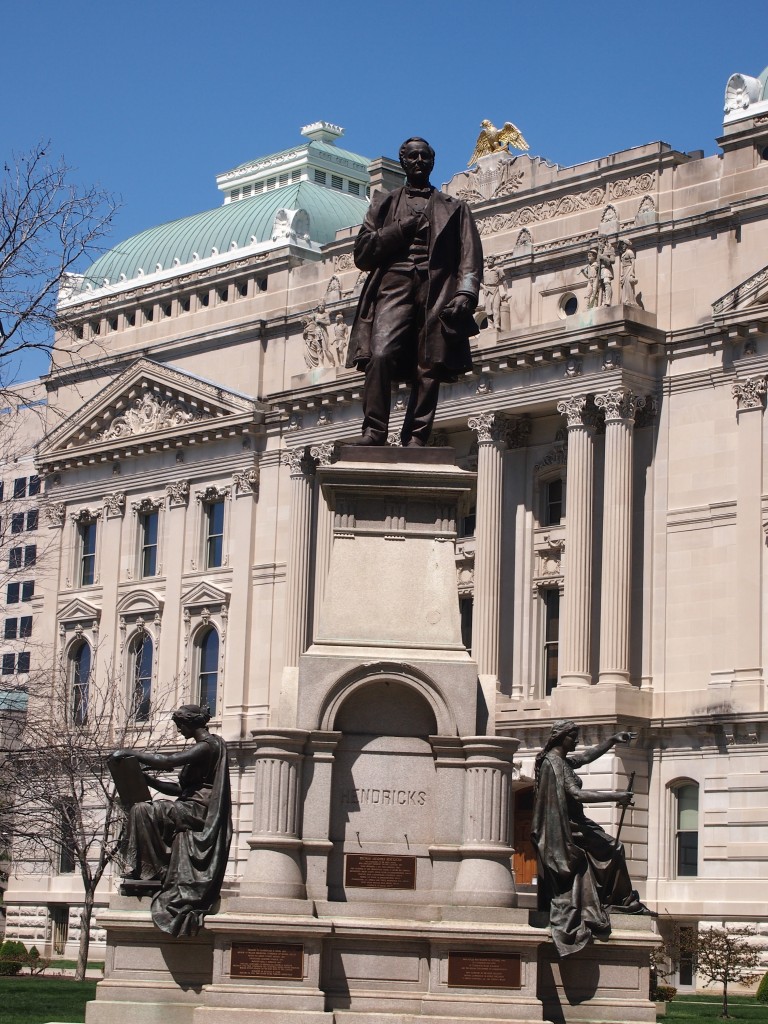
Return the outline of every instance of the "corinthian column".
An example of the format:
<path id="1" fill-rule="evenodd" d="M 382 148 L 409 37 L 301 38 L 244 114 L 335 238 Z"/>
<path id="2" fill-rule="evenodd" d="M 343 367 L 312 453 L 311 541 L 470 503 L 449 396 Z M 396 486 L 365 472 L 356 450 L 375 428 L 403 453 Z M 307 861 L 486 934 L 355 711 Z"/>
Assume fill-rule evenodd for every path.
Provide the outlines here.
<path id="1" fill-rule="evenodd" d="M 310 532 L 314 463 L 303 448 L 297 448 L 283 454 L 283 461 L 290 466 L 291 490 L 290 531 L 287 572 L 288 580 L 285 631 L 285 667 L 297 667 L 299 657 L 306 648 L 309 600 Z"/>
<path id="2" fill-rule="evenodd" d="M 618 389 L 595 397 L 596 405 L 605 411 L 605 457 L 601 591 L 599 683 L 629 683 L 629 643 L 632 531 L 632 509 L 633 433 L 635 412 L 645 404 L 645 399 L 636 397 L 630 390 Z"/>
<path id="3" fill-rule="evenodd" d="M 482 683 L 484 677 L 493 683 L 494 692 L 499 670 L 499 601 L 503 455 L 506 445 L 506 421 L 496 413 L 482 413 L 468 419 L 468 427 L 478 435 L 478 475 L 477 488 L 475 570 L 472 649 Z M 486 693 L 490 712 L 494 706 Z"/>
<path id="4" fill-rule="evenodd" d="M 317 485 L 316 520 L 316 542 L 314 566 L 314 609 L 313 613 L 314 635 L 316 635 L 317 625 L 324 598 L 330 563 L 333 540 L 333 527 L 334 517 L 323 497 L 319 485 Z M 333 443 L 324 443 L 310 448 L 310 455 L 317 465 L 326 466 L 334 462 L 337 456 L 337 445 Z"/>
<path id="5" fill-rule="evenodd" d="M 566 487 L 567 502 L 566 511 L 567 538 L 563 625 L 560 640 L 560 686 L 582 686 L 591 683 L 590 660 L 590 613 L 592 577 L 593 428 L 590 415 L 586 413 L 587 399 L 580 395 L 558 402 L 557 411 L 566 417 L 568 433 L 568 453 Z"/>

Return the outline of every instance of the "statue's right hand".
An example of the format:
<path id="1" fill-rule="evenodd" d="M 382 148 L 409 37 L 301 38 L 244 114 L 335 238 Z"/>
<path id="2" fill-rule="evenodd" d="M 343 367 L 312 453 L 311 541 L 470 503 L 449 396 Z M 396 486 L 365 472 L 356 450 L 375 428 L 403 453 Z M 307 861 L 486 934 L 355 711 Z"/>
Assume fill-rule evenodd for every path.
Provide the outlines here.
<path id="1" fill-rule="evenodd" d="M 625 792 L 618 793 L 616 797 L 616 804 L 622 807 L 627 807 L 631 805 L 633 801 L 633 793 L 629 791 L 623 791 Z"/>
<path id="2" fill-rule="evenodd" d="M 133 751 L 129 749 L 119 749 L 112 752 L 109 756 L 109 761 L 114 761 L 123 759 L 133 755 Z"/>
<path id="3" fill-rule="evenodd" d="M 406 239 L 410 242 L 416 235 L 423 220 L 422 215 L 410 215 L 399 221 L 399 225 Z"/>

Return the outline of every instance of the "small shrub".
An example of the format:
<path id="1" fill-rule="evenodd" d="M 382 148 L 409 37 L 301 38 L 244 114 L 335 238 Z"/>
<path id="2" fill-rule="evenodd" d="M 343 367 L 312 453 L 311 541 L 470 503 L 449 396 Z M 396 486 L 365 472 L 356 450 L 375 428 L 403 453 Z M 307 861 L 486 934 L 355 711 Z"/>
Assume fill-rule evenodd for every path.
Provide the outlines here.
<path id="1" fill-rule="evenodd" d="M 763 976 L 756 993 L 756 1000 L 761 1003 L 768 1004 L 768 971 Z"/>
<path id="2" fill-rule="evenodd" d="M 0 948 L 0 975 L 9 976 L 14 976 L 19 973 L 27 958 L 27 953 L 26 948 L 22 942 L 17 940 L 5 940 Z"/>
<path id="3" fill-rule="evenodd" d="M 668 985 L 657 985 L 656 990 L 656 1001 L 663 1002 L 669 1002 L 673 1000 L 677 992 L 676 987 Z"/>

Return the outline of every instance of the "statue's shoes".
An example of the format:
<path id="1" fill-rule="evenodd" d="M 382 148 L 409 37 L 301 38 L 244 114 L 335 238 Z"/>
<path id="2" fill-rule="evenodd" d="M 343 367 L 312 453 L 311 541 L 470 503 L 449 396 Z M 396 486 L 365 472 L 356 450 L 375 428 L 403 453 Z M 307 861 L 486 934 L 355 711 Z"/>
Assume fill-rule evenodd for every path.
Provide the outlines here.
<path id="1" fill-rule="evenodd" d="M 384 446 L 386 443 L 386 438 L 381 440 L 376 439 L 371 433 L 364 433 L 360 439 L 354 443 L 357 446 Z"/>

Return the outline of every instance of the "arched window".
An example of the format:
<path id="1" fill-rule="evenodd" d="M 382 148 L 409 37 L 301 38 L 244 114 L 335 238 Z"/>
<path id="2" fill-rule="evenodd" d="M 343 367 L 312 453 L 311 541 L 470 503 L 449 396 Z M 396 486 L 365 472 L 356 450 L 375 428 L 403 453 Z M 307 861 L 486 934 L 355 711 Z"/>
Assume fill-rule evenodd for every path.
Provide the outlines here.
<path id="1" fill-rule="evenodd" d="M 219 635 L 213 627 L 209 627 L 199 638 L 199 666 L 198 679 L 199 701 L 200 705 L 207 705 L 210 709 L 212 716 L 216 715 L 219 659 Z"/>
<path id="2" fill-rule="evenodd" d="M 132 717 L 137 721 L 145 721 L 149 718 L 151 703 L 151 694 L 153 663 L 153 641 L 146 631 L 138 632 L 129 644 L 130 662 L 130 679 L 132 686 L 132 694 L 131 705 Z"/>
<path id="3" fill-rule="evenodd" d="M 692 782 L 684 782 L 674 787 L 673 791 L 675 803 L 674 809 L 675 817 L 675 877 L 698 876 L 698 839 L 699 817 L 699 786 Z"/>
<path id="4" fill-rule="evenodd" d="M 87 722 L 88 708 L 88 693 L 91 668 L 91 649 L 87 641 L 82 641 L 70 652 L 70 683 L 72 702 L 72 717 L 75 724 L 83 725 Z"/>

